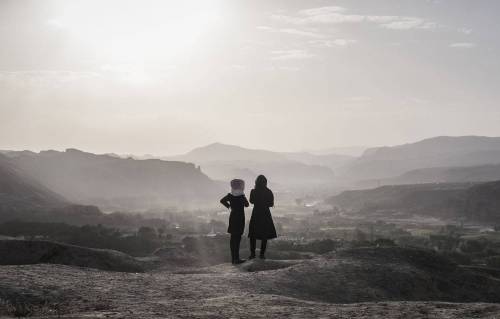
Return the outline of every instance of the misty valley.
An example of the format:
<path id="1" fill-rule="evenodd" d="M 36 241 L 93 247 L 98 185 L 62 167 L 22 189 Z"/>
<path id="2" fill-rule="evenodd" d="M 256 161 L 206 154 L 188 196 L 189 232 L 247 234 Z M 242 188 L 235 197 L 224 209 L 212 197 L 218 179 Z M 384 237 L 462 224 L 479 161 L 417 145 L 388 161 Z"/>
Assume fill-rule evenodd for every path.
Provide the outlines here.
<path id="1" fill-rule="evenodd" d="M 74 314 L 92 314 L 153 316 L 151 308 L 167 306 L 161 299 L 168 298 L 168 316 L 180 316 L 186 308 L 193 309 L 200 279 L 215 295 L 228 296 L 224 291 L 230 288 L 231 294 L 249 296 L 276 316 L 285 315 L 270 304 L 288 303 L 305 312 L 302 302 L 318 303 L 310 317 L 343 313 L 358 316 L 359 308 L 351 305 L 367 302 L 365 312 L 375 317 L 381 306 L 369 302 L 389 302 L 383 306 L 398 310 L 392 314 L 420 311 L 437 316 L 446 302 L 465 303 L 446 311 L 448 316 L 465 316 L 469 313 L 500 313 L 500 307 L 477 304 L 498 302 L 500 295 L 500 186 L 498 166 L 500 162 L 500 138 L 472 137 L 437 137 L 409 144 L 366 150 L 358 156 L 341 154 L 285 153 L 248 149 L 237 146 L 212 144 L 172 158 L 109 154 L 98 155 L 77 150 L 32 152 L 3 150 L 0 155 L 0 253 L 1 272 L 0 311 L 5 316 L 64 316 Z M 265 260 L 251 260 L 231 268 L 227 229 L 229 211 L 218 204 L 233 177 L 243 178 L 249 185 L 262 172 L 268 177 L 275 194 L 275 206 L 272 213 L 278 237 L 270 242 Z M 119 294 L 126 294 L 128 289 L 140 289 L 148 301 L 140 305 Z M 211 316 L 214 303 L 204 299 L 200 317 Z M 250 244 L 245 231 L 239 253 L 246 257 Z M 159 292 L 136 286 L 153 285 L 150 280 L 162 282 Z M 84 284 L 87 279 L 98 284 L 102 291 Z M 179 293 L 190 297 L 180 303 L 175 301 Z M 236 314 L 238 310 L 228 307 L 223 316 Z M 346 305 L 332 309 L 321 302 Z M 246 230 L 250 212 L 247 208 Z M 232 302 L 223 298 L 219 303 Z"/>

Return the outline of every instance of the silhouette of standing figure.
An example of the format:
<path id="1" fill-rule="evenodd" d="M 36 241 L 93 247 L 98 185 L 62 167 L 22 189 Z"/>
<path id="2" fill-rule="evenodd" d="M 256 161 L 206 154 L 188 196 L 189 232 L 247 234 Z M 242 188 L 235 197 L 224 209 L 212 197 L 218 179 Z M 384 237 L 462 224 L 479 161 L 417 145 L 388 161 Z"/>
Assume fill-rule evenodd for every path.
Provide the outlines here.
<path id="1" fill-rule="evenodd" d="M 255 259 L 256 241 L 257 239 L 261 240 L 260 258 L 265 260 L 265 253 L 267 245 L 267 240 L 276 238 L 277 236 L 270 210 L 270 208 L 274 206 L 274 196 L 271 190 L 267 186 L 267 180 L 265 176 L 259 175 L 256 180 L 254 189 L 251 190 L 250 197 L 250 203 L 254 204 L 249 226 L 250 249 L 251 253 L 249 259 Z"/>
<path id="2" fill-rule="evenodd" d="M 230 182 L 231 188 L 231 192 L 221 199 L 220 203 L 226 207 L 231 209 L 229 220 L 228 233 L 231 233 L 230 241 L 230 245 L 232 260 L 232 264 L 240 264 L 246 261 L 245 260 L 241 260 L 239 256 L 241 237 L 244 231 L 245 223 L 244 207 L 248 207 L 249 205 L 248 201 L 244 193 L 244 188 L 245 184 L 243 180 L 239 179 L 235 179 Z"/>

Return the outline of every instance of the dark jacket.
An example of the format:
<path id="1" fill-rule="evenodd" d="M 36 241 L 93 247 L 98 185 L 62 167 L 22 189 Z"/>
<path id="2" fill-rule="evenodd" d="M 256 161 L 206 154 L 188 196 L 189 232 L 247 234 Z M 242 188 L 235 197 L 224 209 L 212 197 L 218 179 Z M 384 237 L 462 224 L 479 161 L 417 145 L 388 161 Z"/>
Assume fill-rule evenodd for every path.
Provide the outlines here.
<path id="1" fill-rule="evenodd" d="M 274 207 L 274 196 L 271 190 L 264 185 L 256 185 L 256 188 L 251 191 L 250 196 L 250 203 L 254 204 L 252 215 L 250 220 L 248 237 L 255 238 L 261 240 L 277 238 L 277 236 L 270 210 L 270 207 Z"/>
<path id="2" fill-rule="evenodd" d="M 219 201 L 227 208 L 231 208 L 229 220 L 229 224 L 227 232 L 235 235 L 239 235 L 243 234 L 245 225 L 245 221 L 244 208 L 249 206 L 248 200 L 246 199 L 245 195 L 238 196 L 234 196 L 229 193 Z"/>

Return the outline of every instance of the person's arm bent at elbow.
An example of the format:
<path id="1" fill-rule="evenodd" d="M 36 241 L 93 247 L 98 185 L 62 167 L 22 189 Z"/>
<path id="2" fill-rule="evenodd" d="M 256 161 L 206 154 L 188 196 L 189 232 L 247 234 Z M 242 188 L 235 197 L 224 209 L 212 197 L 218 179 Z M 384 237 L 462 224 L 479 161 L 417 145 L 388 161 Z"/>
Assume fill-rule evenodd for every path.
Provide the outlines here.
<path id="1" fill-rule="evenodd" d="M 230 206 L 229 195 L 227 195 L 221 199 L 220 202 L 220 203 L 228 209 L 230 208 Z"/>

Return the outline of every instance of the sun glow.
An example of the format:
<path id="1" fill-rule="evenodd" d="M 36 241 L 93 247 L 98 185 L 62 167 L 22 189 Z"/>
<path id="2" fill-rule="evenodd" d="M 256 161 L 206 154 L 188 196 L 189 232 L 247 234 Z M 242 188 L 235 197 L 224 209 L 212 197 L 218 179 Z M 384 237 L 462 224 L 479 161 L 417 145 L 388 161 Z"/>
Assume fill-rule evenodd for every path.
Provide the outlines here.
<path id="1" fill-rule="evenodd" d="M 103 70 L 110 72 L 118 71 L 133 83 L 144 83 L 148 81 L 150 69 L 168 68 L 178 63 L 182 63 L 198 52 L 203 51 L 203 47 L 211 37 L 215 37 L 222 22 L 222 16 L 221 7 L 212 1 L 185 1 L 181 2 L 161 1 L 78 1 L 68 2 L 60 17 L 55 17 L 46 23 L 67 33 L 69 39 L 81 49 L 89 51 Z"/>

